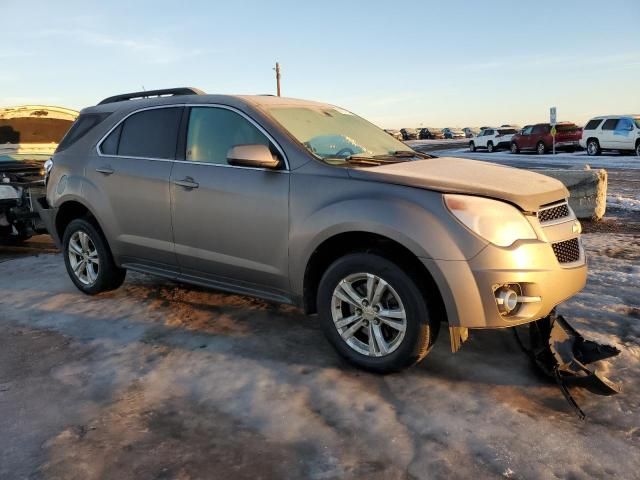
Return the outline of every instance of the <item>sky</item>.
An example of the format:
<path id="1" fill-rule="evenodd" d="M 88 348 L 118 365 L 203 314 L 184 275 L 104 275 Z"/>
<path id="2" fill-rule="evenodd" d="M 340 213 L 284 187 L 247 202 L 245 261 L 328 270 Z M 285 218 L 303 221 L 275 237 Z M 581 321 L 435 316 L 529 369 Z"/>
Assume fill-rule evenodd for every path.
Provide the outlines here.
<path id="1" fill-rule="evenodd" d="M 80 109 L 117 93 L 180 86 L 195 86 L 209 93 L 275 94 L 274 62 L 282 65 L 282 95 L 339 104 L 385 128 L 519 124 L 548 121 L 550 106 L 558 107 L 558 119 L 583 123 L 595 114 L 640 113 L 640 0 L 476 1 L 311 1 L 142 1 L 130 0 L 76 1 L 0 0 L 3 40 L 0 46 L 0 106 L 38 103 Z"/>

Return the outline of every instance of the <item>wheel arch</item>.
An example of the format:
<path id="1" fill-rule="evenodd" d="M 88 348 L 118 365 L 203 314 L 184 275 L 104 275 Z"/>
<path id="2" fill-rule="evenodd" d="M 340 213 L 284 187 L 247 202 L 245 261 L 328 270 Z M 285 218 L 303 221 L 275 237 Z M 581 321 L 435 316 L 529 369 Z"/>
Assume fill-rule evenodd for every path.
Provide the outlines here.
<path id="1" fill-rule="evenodd" d="M 377 254 L 394 262 L 407 271 L 418 283 L 418 287 L 425 297 L 428 307 L 435 318 L 446 319 L 447 313 L 440 289 L 433 275 L 415 253 L 398 241 L 382 234 L 366 231 L 349 231 L 335 234 L 321 242 L 312 253 L 306 264 L 303 281 L 302 305 L 305 313 L 310 314 L 317 313 L 317 292 L 323 274 L 333 262 L 347 254 L 361 252 Z"/>
<path id="2" fill-rule="evenodd" d="M 110 248 L 103 229 L 92 209 L 83 202 L 76 198 L 69 198 L 60 203 L 58 207 L 54 222 L 56 233 L 61 242 L 64 237 L 65 228 L 75 219 L 80 218 L 87 218 L 99 231 L 104 237 L 108 247 Z"/>

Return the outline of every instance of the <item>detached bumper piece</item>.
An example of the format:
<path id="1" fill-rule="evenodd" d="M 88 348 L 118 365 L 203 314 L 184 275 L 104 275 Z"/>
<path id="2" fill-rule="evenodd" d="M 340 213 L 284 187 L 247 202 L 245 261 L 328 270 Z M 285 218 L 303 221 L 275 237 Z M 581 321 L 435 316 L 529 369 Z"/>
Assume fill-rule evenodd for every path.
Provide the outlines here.
<path id="1" fill-rule="evenodd" d="M 612 346 L 599 344 L 593 341 L 584 339 L 563 317 L 553 313 L 548 316 L 529 325 L 531 348 L 527 349 L 522 343 L 516 331 L 516 338 L 525 352 L 529 354 L 534 362 L 541 371 L 556 381 L 569 404 L 573 407 L 579 418 L 583 420 L 586 416 L 569 391 L 569 387 L 574 386 L 584 388 L 595 394 L 609 396 L 620 392 L 620 387 L 595 371 L 588 368 L 588 364 L 618 355 L 621 351 Z"/>

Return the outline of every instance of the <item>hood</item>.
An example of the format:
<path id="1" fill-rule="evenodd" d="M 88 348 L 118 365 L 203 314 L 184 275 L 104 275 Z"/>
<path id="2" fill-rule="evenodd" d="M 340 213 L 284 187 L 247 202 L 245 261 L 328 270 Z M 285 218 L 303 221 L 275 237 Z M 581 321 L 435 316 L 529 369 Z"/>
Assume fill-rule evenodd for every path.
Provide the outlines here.
<path id="1" fill-rule="evenodd" d="M 403 162 L 375 167 L 358 169 L 349 169 L 350 176 L 357 179 L 390 183 L 450 193 L 470 194 L 503 200 L 519 206 L 526 211 L 536 211 L 543 205 L 568 198 L 569 193 L 565 186 L 559 181 L 546 176 L 525 170 L 485 162 L 448 157 L 441 157 L 415 161 Z"/>

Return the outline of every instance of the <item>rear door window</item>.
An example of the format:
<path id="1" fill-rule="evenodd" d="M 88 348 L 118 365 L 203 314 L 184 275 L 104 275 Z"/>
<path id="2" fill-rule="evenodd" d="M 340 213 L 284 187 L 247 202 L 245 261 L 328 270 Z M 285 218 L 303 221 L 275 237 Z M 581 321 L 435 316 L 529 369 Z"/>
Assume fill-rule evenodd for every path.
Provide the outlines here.
<path id="1" fill-rule="evenodd" d="M 101 145 L 102 153 L 122 156 L 158 159 L 175 159 L 177 139 L 182 107 L 167 107 L 147 110 L 136 113 L 129 117 L 105 139 Z"/>
<path id="2" fill-rule="evenodd" d="M 615 130 L 617 124 L 619 119 L 615 118 L 616 119 L 607 119 L 604 123 L 602 127 L 602 130 Z"/>

